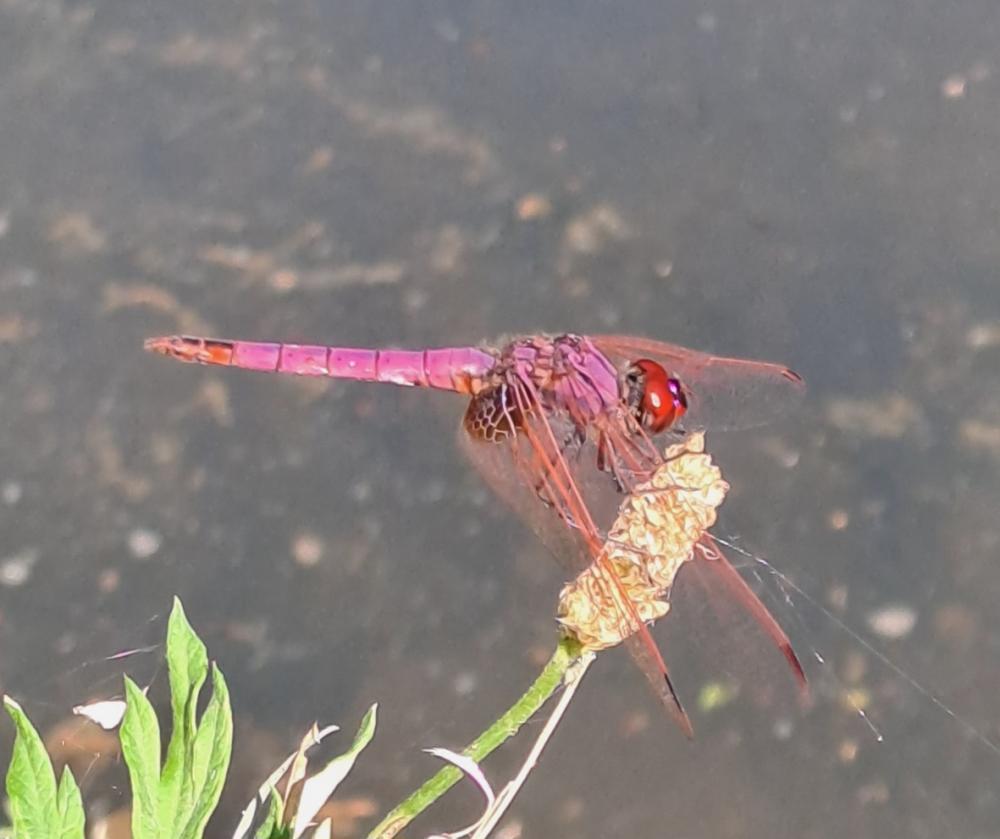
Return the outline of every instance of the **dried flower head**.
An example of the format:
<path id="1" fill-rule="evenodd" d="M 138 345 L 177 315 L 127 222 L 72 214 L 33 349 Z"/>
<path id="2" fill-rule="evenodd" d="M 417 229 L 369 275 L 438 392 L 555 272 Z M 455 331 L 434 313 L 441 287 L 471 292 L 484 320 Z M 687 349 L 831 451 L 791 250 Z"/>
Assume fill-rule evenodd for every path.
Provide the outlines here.
<path id="1" fill-rule="evenodd" d="M 670 608 L 665 596 L 683 563 L 693 558 L 694 545 L 716 521 L 716 509 L 722 502 L 729 487 L 710 455 L 704 452 L 704 434 L 697 432 L 665 450 L 664 461 L 648 481 L 638 485 L 623 501 L 603 549 L 604 563 L 594 563 L 560 592 L 557 618 L 562 627 L 587 649 L 599 650 L 614 646 L 638 631 L 631 610 L 645 623 L 663 617 Z M 632 608 L 621 602 L 623 592 L 631 600 Z M 613 571 L 618 584 L 608 578 Z"/>

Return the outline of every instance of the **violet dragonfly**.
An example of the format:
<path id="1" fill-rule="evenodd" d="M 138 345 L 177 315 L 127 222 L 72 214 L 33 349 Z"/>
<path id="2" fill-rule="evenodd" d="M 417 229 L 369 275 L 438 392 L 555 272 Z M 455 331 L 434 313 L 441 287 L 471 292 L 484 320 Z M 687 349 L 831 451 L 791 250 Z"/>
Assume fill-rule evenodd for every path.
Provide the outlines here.
<path id="1" fill-rule="evenodd" d="M 715 356 L 666 343 L 634 337 L 563 334 L 518 336 L 501 347 L 471 346 L 421 350 L 367 349 L 169 336 L 146 340 L 145 349 L 186 362 L 237 367 L 252 370 L 443 389 L 471 397 L 459 433 L 460 445 L 491 487 L 527 521 L 568 571 L 579 574 L 596 567 L 616 590 L 612 600 L 628 649 L 670 714 L 689 737 L 693 729 L 673 686 L 664 659 L 603 551 L 607 530 L 622 499 L 651 479 L 664 464 L 664 453 L 654 440 L 659 435 L 756 426 L 780 415 L 798 400 L 805 389 L 801 377 L 779 364 Z M 802 691 L 807 690 L 804 672 L 786 634 L 706 531 L 699 537 L 690 558 L 703 563 L 730 598 L 747 610 L 785 657 Z"/>

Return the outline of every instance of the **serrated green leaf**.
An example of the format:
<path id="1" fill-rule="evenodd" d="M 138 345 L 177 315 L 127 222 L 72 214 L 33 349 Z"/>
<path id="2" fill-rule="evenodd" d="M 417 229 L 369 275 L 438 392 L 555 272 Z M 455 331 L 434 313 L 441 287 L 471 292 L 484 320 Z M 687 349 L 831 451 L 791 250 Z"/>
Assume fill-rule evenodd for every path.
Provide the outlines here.
<path id="1" fill-rule="evenodd" d="M 6 785 L 12 820 L 18 839 L 51 839 L 57 826 L 57 787 L 51 762 L 40 737 L 21 707 L 10 697 L 4 696 L 4 704 L 16 727 L 16 735 L 11 761 L 6 778 Z"/>
<path id="2" fill-rule="evenodd" d="M 370 742 L 375 732 L 377 716 L 377 704 L 373 704 L 364 716 L 351 746 L 348 751 L 330 761 L 324 768 L 304 782 L 295 817 L 292 833 L 293 839 L 301 836 L 316 814 L 351 770 L 358 755 Z"/>
<path id="3" fill-rule="evenodd" d="M 179 839 L 201 839 L 206 825 L 219 800 L 228 770 L 232 747 L 233 725 L 227 685 L 221 671 L 213 663 L 212 668 L 212 696 L 194 736 L 190 773 L 194 783 L 195 795 L 191 812 L 186 824 L 178 835 Z"/>
<path id="4" fill-rule="evenodd" d="M 54 839 L 85 839 L 85 814 L 81 794 L 71 771 L 67 765 L 63 771 L 57 790 L 58 826 Z"/>
<path id="5" fill-rule="evenodd" d="M 269 806 L 266 818 L 256 832 L 254 839 L 286 839 L 290 834 L 290 828 L 282 825 L 283 815 L 283 807 L 281 797 L 273 788 L 269 798 Z"/>
<path id="6" fill-rule="evenodd" d="M 171 695 L 172 731 L 159 786 L 159 817 L 166 836 L 178 835 L 190 817 L 197 788 L 192 775 L 191 759 L 195 732 L 198 697 L 208 671 L 207 649 L 189 623 L 179 599 L 175 597 L 167 629 L 166 649 Z"/>
<path id="7" fill-rule="evenodd" d="M 140 688 L 129 677 L 125 675 L 126 710 L 120 730 L 120 737 L 124 759 L 128 768 L 133 796 L 132 813 L 132 839 L 170 839 L 170 834 L 161 834 L 158 793 L 160 776 L 160 730 L 153 707 Z"/>

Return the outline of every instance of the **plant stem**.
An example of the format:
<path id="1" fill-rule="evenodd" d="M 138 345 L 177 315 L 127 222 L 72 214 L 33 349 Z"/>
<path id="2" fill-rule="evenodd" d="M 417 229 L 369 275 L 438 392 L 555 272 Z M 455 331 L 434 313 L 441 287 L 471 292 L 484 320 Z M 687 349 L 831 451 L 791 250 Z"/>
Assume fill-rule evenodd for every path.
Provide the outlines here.
<path id="1" fill-rule="evenodd" d="M 533 716 L 561 685 L 569 667 L 581 657 L 582 650 L 575 640 L 563 636 L 553 654 L 536 680 L 518 700 L 463 751 L 464 755 L 479 762 L 517 733 L 521 726 Z M 464 775 L 456 766 L 447 766 L 437 773 L 391 811 L 368 835 L 368 839 L 391 839 L 460 780 Z"/>
<path id="2" fill-rule="evenodd" d="M 516 777 L 504 787 L 491 805 L 478 825 L 471 839 L 486 839 L 509 808 L 518 793 L 537 764 L 542 752 L 550 740 L 567 709 L 584 675 L 596 656 L 593 652 L 585 652 L 568 669 L 564 678 L 564 689 L 555 709 L 550 716 Z"/>

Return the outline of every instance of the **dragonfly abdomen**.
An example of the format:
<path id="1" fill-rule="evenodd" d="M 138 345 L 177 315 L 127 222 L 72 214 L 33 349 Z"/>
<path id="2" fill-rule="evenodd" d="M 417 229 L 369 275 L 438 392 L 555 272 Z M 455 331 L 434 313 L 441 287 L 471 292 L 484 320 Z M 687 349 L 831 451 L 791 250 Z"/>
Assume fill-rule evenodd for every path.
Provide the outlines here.
<path id="1" fill-rule="evenodd" d="M 473 347 L 465 347 L 418 350 L 383 350 L 295 344 L 221 340 L 186 336 L 168 336 L 145 341 L 146 349 L 186 362 L 237 367 L 247 369 L 296 375 L 317 376 L 425 387 L 468 393 L 477 392 L 483 379 L 495 365 L 494 356 Z"/>

